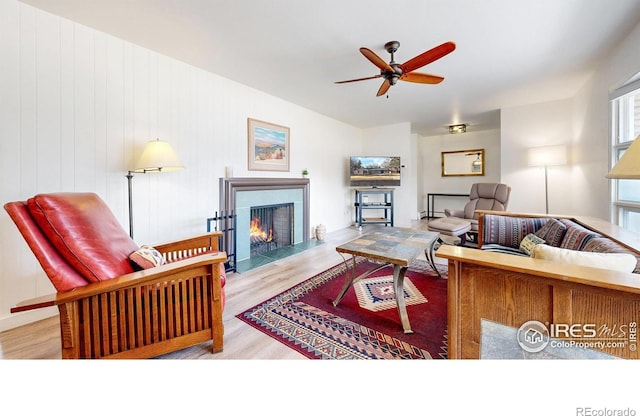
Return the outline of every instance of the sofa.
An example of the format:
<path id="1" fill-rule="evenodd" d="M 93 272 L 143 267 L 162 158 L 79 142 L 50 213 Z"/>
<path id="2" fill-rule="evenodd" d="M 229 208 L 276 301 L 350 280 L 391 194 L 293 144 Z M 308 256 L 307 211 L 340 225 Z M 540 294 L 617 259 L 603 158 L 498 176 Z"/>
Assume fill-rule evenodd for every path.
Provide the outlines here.
<path id="1" fill-rule="evenodd" d="M 479 224 L 478 249 L 458 246 L 442 245 L 435 255 L 448 260 L 448 304 L 449 358 L 480 358 L 482 321 L 487 320 L 518 329 L 529 321 L 538 321 L 548 326 L 577 328 L 585 324 L 596 329 L 598 335 L 619 338 L 621 342 L 592 348 L 617 357 L 626 358 L 639 358 L 635 337 L 635 326 L 640 314 L 640 235 L 631 232 L 599 219 L 584 217 L 555 216 L 491 211 L 478 211 Z"/>
<path id="2" fill-rule="evenodd" d="M 640 255 L 622 244 L 596 230 L 583 225 L 575 219 L 564 217 L 541 217 L 484 213 L 479 218 L 479 236 L 478 248 L 485 251 L 498 252 L 544 259 L 549 259 L 570 264 L 579 264 L 608 269 L 615 269 L 635 273 L 640 273 Z"/>

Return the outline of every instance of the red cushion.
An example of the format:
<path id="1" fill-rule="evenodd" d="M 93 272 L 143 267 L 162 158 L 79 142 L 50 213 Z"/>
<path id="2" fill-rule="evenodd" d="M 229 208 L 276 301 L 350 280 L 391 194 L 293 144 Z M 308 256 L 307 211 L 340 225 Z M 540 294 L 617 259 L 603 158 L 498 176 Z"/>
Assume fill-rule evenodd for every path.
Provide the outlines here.
<path id="1" fill-rule="evenodd" d="M 93 282 L 105 280 L 133 272 L 133 269 L 129 262 L 129 254 L 138 248 L 116 219 L 106 204 L 95 193 L 59 193 L 55 194 L 40 194 L 28 200 L 29 210 L 41 229 L 50 241 L 66 260 L 88 280 Z"/>
<path id="2" fill-rule="evenodd" d="M 45 237 L 29 212 L 25 201 L 6 203 L 5 208 L 16 225 L 57 291 L 66 291 L 81 286 L 86 286 L 89 282 L 70 265 L 51 244 L 47 238 Z"/>

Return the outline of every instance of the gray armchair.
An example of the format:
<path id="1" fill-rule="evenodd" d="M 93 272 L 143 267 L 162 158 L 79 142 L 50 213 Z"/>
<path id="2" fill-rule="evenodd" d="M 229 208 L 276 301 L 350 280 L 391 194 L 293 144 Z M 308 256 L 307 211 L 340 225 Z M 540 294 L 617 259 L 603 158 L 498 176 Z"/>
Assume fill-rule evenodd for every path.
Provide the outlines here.
<path id="1" fill-rule="evenodd" d="M 506 211 L 508 204 L 511 189 L 508 185 L 500 183 L 476 183 L 472 185 L 470 192 L 470 200 L 465 206 L 463 210 L 445 209 L 445 215 L 448 217 L 456 217 L 464 219 L 471 223 L 471 228 L 469 233 L 476 236 L 478 232 L 478 217 L 475 213 L 476 210 L 483 210 Z"/>

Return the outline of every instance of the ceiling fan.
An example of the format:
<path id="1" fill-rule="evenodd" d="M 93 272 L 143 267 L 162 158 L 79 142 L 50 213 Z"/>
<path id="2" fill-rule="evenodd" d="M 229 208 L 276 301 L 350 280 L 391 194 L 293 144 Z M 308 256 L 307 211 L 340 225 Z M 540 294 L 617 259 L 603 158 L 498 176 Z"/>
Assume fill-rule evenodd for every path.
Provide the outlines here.
<path id="1" fill-rule="evenodd" d="M 424 66 L 441 58 L 455 50 L 455 43 L 451 42 L 446 42 L 423 53 L 401 64 L 396 63 L 394 59 L 394 54 L 400 46 L 399 41 L 391 41 L 386 43 L 384 47 L 391 56 L 391 60 L 388 64 L 374 52 L 370 49 L 362 47 L 358 50 L 371 62 L 380 69 L 380 74 L 368 77 L 335 82 L 337 84 L 347 83 L 378 78 L 383 78 L 384 80 L 377 93 L 377 97 L 383 95 L 388 91 L 391 86 L 396 84 L 398 80 L 415 83 L 432 84 L 437 84 L 443 81 L 443 77 L 414 71 Z"/>

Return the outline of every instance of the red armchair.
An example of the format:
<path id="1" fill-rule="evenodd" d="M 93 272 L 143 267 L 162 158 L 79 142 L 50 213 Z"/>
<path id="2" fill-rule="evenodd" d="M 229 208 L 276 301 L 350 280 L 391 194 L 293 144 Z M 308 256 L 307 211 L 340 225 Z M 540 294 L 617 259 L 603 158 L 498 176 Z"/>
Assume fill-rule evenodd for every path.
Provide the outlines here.
<path id="1" fill-rule="evenodd" d="M 4 206 L 56 289 L 58 293 L 20 303 L 11 309 L 11 313 L 55 305 L 59 306 L 62 358 L 147 358 L 178 350 L 211 339 L 213 353 L 223 349 L 224 265 L 226 254 L 218 251 L 218 232 L 153 247 L 162 253 L 165 264 L 135 272 L 129 256 L 139 248 L 119 224 L 105 203 L 94 193 L 58 193 L 37 195 L 26 202 L 10 202 Z"/>

